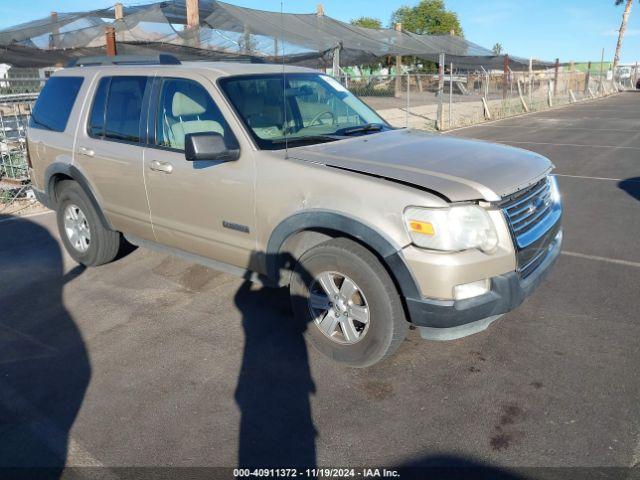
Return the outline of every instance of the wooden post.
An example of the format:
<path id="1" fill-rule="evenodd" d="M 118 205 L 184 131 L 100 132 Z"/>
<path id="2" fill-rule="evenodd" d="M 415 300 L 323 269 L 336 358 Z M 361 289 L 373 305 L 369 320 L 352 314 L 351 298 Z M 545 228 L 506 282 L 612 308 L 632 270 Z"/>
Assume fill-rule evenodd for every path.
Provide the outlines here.
<path id="1" fill-rule="evenodd" d="M 199 0 L 186 0 L 187 18 L 187 26 L 190 28 L 197 28 L 200 26 L 199 9 Z"/>
<path id="2" fill-rule="evenodd" d="M 244 26 L 243 37 L 243 53 L 250 55 L 252 54 L 251 35 L 250 28 L 246 25 Z"/>
<path id="3" fill-rule="evenodd" d="M 115 20 L 121 20 L 123 17 L 123 4 L 121 3 L 116 3 L 114 6 L 114 12 Z"/>
<path id="4" fill-rule="evenodd" d="M 588 67 L 585 78 L 585 83 L 584 94 L 586 95 L 589 91 L 590 87 L 589 82 L 590 84 L 590 77 L 592 65 L 591 61 L 588 62 Z"/>
<path id="5" fill-rule="evenodd" d="M 401 94 L 401 85 L 402 63 L 402 57 L 398 55 L 396 58 L 396 65 L 395 88 L 395 96 L 400 98 Z M 402 23 L 395 23 L 395 29 L 398 33 L 402 31 Z"/>
<path id="6" fill-rule="evenodd" d="M 528 113 L 529 111 L 528 105 L 527 105 L 523 96 L 522 90 L 520 82 L 520 78 L 517 81 L 517 88 L 520 101 L 524 111 Z"/>
<path id="7" fill-rule="evenodd" d="M 49 50 L 56 49 L 57 35 L 59 35 L 59 28 L 56 24 L 58 20 L 57 12 L 52 11 L 50 15 L 51 21 L 53 28 L 49 38 Z"/>
<path id="8" fill-rule="evenodd" d="M 504 58 L 503 67 L 503 77 L 502 86 L 503 100 L 506 100 L 507 96 L 507 92 L 509 85 L 508 77 L 509 75 L 509 56 L 505 54 Z"/>
<path id="9" fill-rule="evenodd" d="M 573 60 L 570 62 L 569 71 L 568 88 L 569 90 L 573 90 L 574 70 L 574 62 Z M 577 91 L 577 86 L 576 89 Z"/>
<path id="10" fill-rule="evenodd" d="M 554 96 L 554 99 L 557 95 L 558 82 L 559 74 L 559 58 L 556 58 L 555 64 L 554 75 L 553 98 Z"/>
<path id="11" fill-rule="evenodd" d="M 200 26 L 199 5 L 199 0 L 186 0 L 187 20 L 187 29 L 192 29 L 197 30 L 193 34 L 193 47 L 200 47 L 200 38 L 198 30 Z"/>
<path id="12" fill-rule="evenodd" d="M 123 11 L 123 4 L 121 3 L 116 3 L 114 6 L 114 17 L 117 24 L 118 21 L 122 21 L 124 16 Z M 124 30 L 122 25 L 120 25 L 120 29 L 123 30 L 118 34 L 117 35 L 117 41 L 124 41 Z"/>
<path id="13" fill-rule="evenodd" d="M 115 34 L 115 28 L 112 26 L 108 26 L 105 28 L 106 42 L 106 52 L 107 56 L 113 56 L 117 55 L 117 50 Z"/>

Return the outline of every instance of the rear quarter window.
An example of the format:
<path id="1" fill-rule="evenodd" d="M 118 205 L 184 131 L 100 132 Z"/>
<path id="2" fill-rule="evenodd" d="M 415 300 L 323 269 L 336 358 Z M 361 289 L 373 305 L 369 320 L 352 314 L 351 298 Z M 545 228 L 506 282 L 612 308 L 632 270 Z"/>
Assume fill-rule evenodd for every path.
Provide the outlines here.
<path id="1" fill-rule="evenodd" d="M 40 94 L 32 112 L 29 125 L 32 128 L 49 130 L 59 132 L 63 132 L 66 128 L 71 111 L 83 82 L 83 77 L 64 77 L 53 77 L 48 80 Z"/>

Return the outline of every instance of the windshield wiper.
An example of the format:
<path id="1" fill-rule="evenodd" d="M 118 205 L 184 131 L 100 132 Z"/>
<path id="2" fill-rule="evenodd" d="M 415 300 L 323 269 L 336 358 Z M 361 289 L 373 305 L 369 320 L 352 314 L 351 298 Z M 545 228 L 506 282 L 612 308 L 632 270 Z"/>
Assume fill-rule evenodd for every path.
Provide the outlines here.
<path id="1" fill-rule="evenodd" d="M 368 123 L 362 125 L 341 129 L 336 131 L 334 135 L 351 135 L 357 133 L 378 132 L 384 129 L 385 127 L 384 125 L 377 123 Z"/>
<path id="2" fill-rule="evenodd" d="M 310 143 L 326 142 L 335 141 L 341 139 L 335 134 L 328 135 L 317 135 L 290 137 L 283 138 L 271 140 L 271 144 L 280 144 L 289 143 L 287 144 L 305 143 L 309 142 Z"/>

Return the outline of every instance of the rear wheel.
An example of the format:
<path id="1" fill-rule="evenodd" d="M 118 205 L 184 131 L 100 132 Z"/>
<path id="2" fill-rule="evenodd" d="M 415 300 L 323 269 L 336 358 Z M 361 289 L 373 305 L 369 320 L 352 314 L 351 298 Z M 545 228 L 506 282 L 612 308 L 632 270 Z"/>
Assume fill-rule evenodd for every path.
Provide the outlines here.
<path id="1" fill-rule="evenodd" d="M 356 367 L 370 366 L 394 352 L 405 337 L 408 328 L 400 298 L 390 276 L 375 256 L 367 249 L 349 239 L 339 238 L 321 244 L 304 253 L 296 265 L 290 286 L 292 305 L 296 318 L 306 324 L 305 334 L 310 343 L 321 352 L 336 361 Z"/>
<path id="2" fill-rule="evenodd" d="M 87 197 L 83 189 L 75 181 L 64 181 L 56 186 L 57 206 L 57 223 L 63 243 L 70 256 L 80 264 L 88 266 L 95 266 L 110 262 L 117 256 L 122 242 L 121 234 L 117 232 L 104 227 L 95 209 Z"/>

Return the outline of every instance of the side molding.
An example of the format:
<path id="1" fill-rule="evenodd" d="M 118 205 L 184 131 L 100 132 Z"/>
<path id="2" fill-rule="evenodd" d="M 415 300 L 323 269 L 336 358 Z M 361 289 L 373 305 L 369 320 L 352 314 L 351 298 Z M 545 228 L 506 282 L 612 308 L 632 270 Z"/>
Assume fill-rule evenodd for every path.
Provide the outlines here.
<path id="1" fill-rule="evenodd" d="M 51 163 L 45 171 L 45 194 L 52 206 L 55 205 L 55 196 L 53 179 L 56 174 L 62 174 L 69 177 L 78 183 L 81 187 L 97 213 L 104 227 L 113 230 L 113 228 L 104 214 L 88 181 L 79 169 L 73 165 L 61 163 Z"/>
<path id="2" fill-rule="evenodd" d="M 421 298 L 421 294 L 416 282 L 403 257 L 400 247 L 394 245 L 393 241 L 380 232 L 356 219 L 335 212 L 322 210 L 308 210 L 293 215 L 284 220 L 274 229 L 268 243 L 265 259 L 267 276 L 272 279 L 278 279 L 281 266 L 281 249 L 288 237 L 306 230 L 332 231 L 345 234 L 358 240 L 378 254 L 383 260 L 399 288 L 402 296 L 406 298 Z"/>

